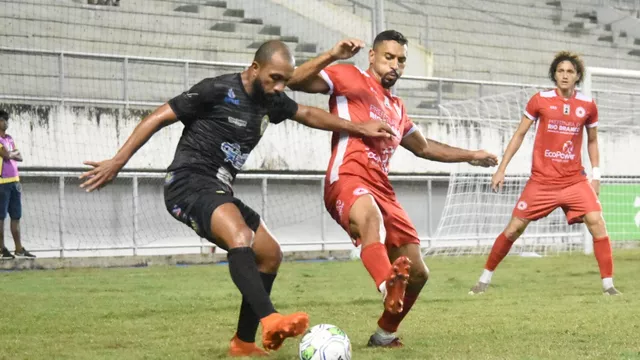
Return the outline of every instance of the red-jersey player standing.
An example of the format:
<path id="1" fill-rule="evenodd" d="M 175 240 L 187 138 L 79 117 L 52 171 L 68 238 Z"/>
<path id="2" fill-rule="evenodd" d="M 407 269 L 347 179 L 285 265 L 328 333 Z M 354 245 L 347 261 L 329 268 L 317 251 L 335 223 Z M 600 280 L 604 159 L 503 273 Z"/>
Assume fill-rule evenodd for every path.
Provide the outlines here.
<path id="1" fill-rule="evenodd" d="M 600 185 L 599 154 L 597 137 L 598 111 L 593 99 L 574 89 L 584 75 L 584 64 L 578 55 L 568 52 L 561 52 L 556 55 L 549 69 L 549 76 L 556 85 L 556 89 L 538 92 L 530 99 L 518 128 L 507 147 L 502 161 L 492 179 L 492 186 L 495 192 L 503 186 L 505 169 L 519 148 L 532 123 L 539 122 L 533 151 L 532 174 L 515 206 L 511 220 L 503 232 L 497 237 L 486 263 L 484 271 L 476 285 L 471 288 L 469 294 L 481 294 L 487 289 L 495 269 L 509 251 L 514 241 L 523 233 L 530 222 L 545 217 L 559 207 L 563 208 L 568 224 L 584 222 L 593 237 L 595 255 L 601 274 L 604 295 L 619 295 L 613 284 L 613 263 L 611 246 L 602 215 L 602 209 L 598 197 Z M 586 125 L 587 130 L 588 152 L 593 170 L 590 185 L 581 162 L 581 152 L 583 137 L 583 129 Z"/>
<path id="2" fill-rule="evenodd" d="M 325 186 L 325 206 L 332 216 L 348 233 L 356 245 L 362 245 L 361 260 L 384 298 L 384 311 L 378 322 L 378 329 L 369 339 L 369 346 L 397 347 L 402 345 L 395 333 L 400 323 L 415 302 L 428 277 L 428 270 L 421 255 L 419 238 L 411 221 L 398 202 L 388 178 L 389 161 L 399 144 L 420 157 L 441 162 L 467 162 L 481 166 L 497 166 L 497 157 L 484 151 L 472 151 L 451 147 L 425 138 L 409 118 L 402 100 L 391 94 L 390 89 L 402 75 L 407 57 L 407 40 L 401 33 L 390 30 L 378 34 L 369 53 L 369 67 L 366 71 L 345 63 L 326 67 L 335 60 L 349 58 L 359 51 L 363 44 L 358 40 L 346 40 L 338 43 L 334 49 L 298 67 L 288 85 L 291 89 L 314 93 L 325 93 L 330 95 L 329 105 L 331 112 L 351 121 L 371 118 L 385 122 L 395 131 L 396 137 L 382 140 L 377 139 L 353 137 L 345 133 L 334 133 L 332 140 L 332 155 L 327 171 Z"/>

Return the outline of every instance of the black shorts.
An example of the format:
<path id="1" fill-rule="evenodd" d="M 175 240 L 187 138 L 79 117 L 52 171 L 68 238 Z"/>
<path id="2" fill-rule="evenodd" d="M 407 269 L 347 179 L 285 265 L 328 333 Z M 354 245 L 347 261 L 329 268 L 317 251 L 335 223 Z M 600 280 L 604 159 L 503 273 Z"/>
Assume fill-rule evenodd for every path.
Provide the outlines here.
<path id="1" fill-rule="evenodd" d="M 190 227 L 200 236 L 225 249 L 225 245 L 215 241 L 211 231 L 211 216 L 216 208 L 226 203 L 232 203 L 237 206 L 247 225 L 254 233 L 258 229 L 260 222 L 260 216 L 255 211 L 238 199 L 234 197 L 233 192 L 214 177 L 201 175 L 183 171 L 168 172 L 165 179 L 164 192 L 165 204 L 167 209 L 173 217 Z"/>

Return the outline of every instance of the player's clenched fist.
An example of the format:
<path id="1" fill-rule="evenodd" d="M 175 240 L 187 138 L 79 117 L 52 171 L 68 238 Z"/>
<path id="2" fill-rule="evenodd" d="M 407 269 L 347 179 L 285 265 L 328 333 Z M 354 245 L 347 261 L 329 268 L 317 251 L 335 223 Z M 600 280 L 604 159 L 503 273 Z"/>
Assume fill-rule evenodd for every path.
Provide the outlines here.
<path id="1" fill-rule="evenodd" d="M 340 41 L 331 49 L 330 54 L 334 59 L 339 60 L 343 60 L 348 59 L 356 55 L 365 45 L 364 41 L 354 38 L 348 38 Z"/>
<path id="2" fill-rule="evenodd" d="M 99 162 L 91 161 L 85 161 L 84 164 L 94 168 L 84 173 L 78 177 L 82 180 L 87 179 L 79 186 L 89 192 L 101 188 L 113 180 L 121 169 L 123 165 L 119 162 L 113 159 L 110 159 Z"/>

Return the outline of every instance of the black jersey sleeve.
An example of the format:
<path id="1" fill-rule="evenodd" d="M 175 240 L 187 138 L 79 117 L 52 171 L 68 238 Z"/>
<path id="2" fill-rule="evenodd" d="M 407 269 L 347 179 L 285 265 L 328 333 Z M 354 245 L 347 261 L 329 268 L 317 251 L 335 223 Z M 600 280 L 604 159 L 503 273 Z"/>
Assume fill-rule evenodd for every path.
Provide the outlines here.
<path id="1" fill-rule="evenodd" d="M 215 79 L 211 78 L 207 78 L 195 85 L 187 91 L 171 99 L 168 103 L 178 119 L 186 125 L 195 120 L 202 111 L 210 107 L 217 99 L 219 91 L 218 90 L 215 83 Z"/>
<path id="2" fill-rule="evenodd" d="M 277 124 L 287 119 L 291 119 L 297 113 L 298 109 L 298 104 L 284 93 L 280 93 L 271 101 L 269 109 L 269 117 L 271 123 Z"/>

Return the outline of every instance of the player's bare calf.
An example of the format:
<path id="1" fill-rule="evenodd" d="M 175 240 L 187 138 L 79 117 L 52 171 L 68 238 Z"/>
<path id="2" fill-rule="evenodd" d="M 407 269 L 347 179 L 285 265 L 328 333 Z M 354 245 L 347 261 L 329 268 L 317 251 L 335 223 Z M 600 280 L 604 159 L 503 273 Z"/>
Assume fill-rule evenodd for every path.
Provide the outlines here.
<path id="1" fill-rule="evenodd" d="M 392 270 L 384 284 L 385 284 L 385 291 L 383 292 L 385 308 L 388 311 L 393 314 L 397 314 L 403 311 L 403 301 L 405 294 L 405 292 L 409 278 L 409 274 L 411 266 L 411 262 L 406 256 L 402 256 L 395 260 L 392 266 Z"/>
<path id="2" fill-rule="evenodd" d="M 268 350 L 278 350 L 282 345 L 286 338 L 294 337 L 300 335 L 308 328 L 309 322 L 309 318 L 307 314 L 302 312 L 298 312 L 288 315 L 283 315 L 278 313 L 274 313 L 262 319 L 261 321 L 263 328 L 263 336 L 262 334 L 263 347 Z"/>

